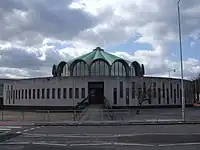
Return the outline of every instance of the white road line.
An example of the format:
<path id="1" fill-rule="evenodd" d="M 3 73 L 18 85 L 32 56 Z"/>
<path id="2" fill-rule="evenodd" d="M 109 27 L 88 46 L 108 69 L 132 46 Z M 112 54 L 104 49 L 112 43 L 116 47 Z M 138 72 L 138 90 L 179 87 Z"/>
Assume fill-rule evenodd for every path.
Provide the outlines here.
<path id="1" fill-rule="evenodd" d="M 31 143 L 29 142 L 2 142 L 4 143 L 0 143 L 0 145 L 26 145 Z"/>
<path id="2" fill-rule="evenodd" d="M 37 127 L 37 129 L 41 127 L 37 126 L 36 129 Z"/>
<path id="3" fill-rule="evenodd" d="M 84 143 L 74 144 L 70 144 L 68 145 L 72 147 L 77 146 L 95 146 L 108 145 L 112 145 L 112 143 L 110 142 L 107 142 L 103 143 Z"/>
<path id="4" fill-rule="evenodd" d="M 27 128 L 26 130 L 22 130 L 25 132 L 29 131 Z"/>
<path id="5" fill-rule="evenodd" d="M 53 137 L 58 137 L 75 138 L 106 138 L 123 137 L 131 137 L 135 136 L 152 135 L 186 135 L 184 136 L 191 135 L 199 135 L 200 133 L 143 133 L 139 134 L 141 133 L 135 134 L 112 134 L 114 135 L 108 134 L 36 134 L 24 133 L 24 136 L 27 137 L 42 137 L 40 136 L 46 137 L 44 136 Z"/>
<path id="6" fill-rule="evenodd" d="M 15 132 L 18 134 L 19 134 L 23 133 L 20 131 Z"/>
<path id="7" fill-rule="evenodd" d="M 29 130 L 34 130 L 36 128 L 32 128 Z"/>
<path id="8" fill-rule="evenodd" d="M 20 126 L 0 126 L 0 131 L 2 127 L 4 130 L 5 128 L 14 129 L 19 129 L 23 127 Z"/>
<path id="9" fill-rule="evenodd" d="M 159 144 L 158 146 L 162 147 L 175 146 L 181 146 L 194 145 L 200 145 L 200 142 L 196 143 L 181 143 L 167 144 Z"/>
<path id="10" fill-rule="evenodd" d="M 64 144 L 54 143 L 40 142 L 32 142 L 31 144 L 39 145 L 43 145 L 56 146 L 68 146 L 68 144 Z"/>
<path id="11" fill-rule="evenodd" d="M 4 128 L 0 129 L 0 131 L 8 131 L 12 130 L 7 128 Z"/>
<path id="12" fill-rule="evenodd" d="M 127 146 L 150 146 L 151 147 L 156 145 L 147 144 L 133 143 L 121 143 L 115 142 L 117 143 L 113 143 L 114 145 Z"/>

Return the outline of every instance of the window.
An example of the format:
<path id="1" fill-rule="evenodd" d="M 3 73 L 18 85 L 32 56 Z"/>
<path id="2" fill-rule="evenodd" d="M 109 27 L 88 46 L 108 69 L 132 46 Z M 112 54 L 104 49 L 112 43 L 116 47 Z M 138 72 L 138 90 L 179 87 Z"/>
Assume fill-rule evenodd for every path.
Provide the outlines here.
<path id="1" fill-rule="evenodd" d="M 69 98 L 72 98 L 73 97 L 73 93 L 72 88 L 69 88 Z"/>
<path id="2" fill-rule="evenodd" d="M 180 92 L 179 88 L 179 84 L 177 84 L 177 98 L 179 98 L 179 93 L 180 95 L 179 90 Z"/>
<path id="3" fill-rule="evenodd" d="M 163 82 L 162 87 L 162 92 L 163 90 L 162 95 L 164 99 L 165 97 L 165 84 Z"/>
<path id="4" fill-rule="evenodd" d="M 170 94 L 171 98 L 173 98 L 173 94 L 172 83 L 170 83 Z"/>
<path id="5" fill-rule="evenodd" d="M 27 99 L 27 89 L 25 89 L 25 99 Z"/>
<path id="6" fill-rule="evenodd" d="M 31 89 L 29 89 L 29 99 L 31 99 Z"/>
<path id="7" fill-rule="evenodd" d="M 126 105 L 129 105 L 129 88 L 126 88 Z"/>
<path id="8" fill-rule="evenodd" d="M 18 90 L 16 90 L 15 95 L 15 99 L 18 99 Z"/>
<path id="9" fill-rule="evenodd" d="M 82 88 L 82 93 L 81 91 L 82 95 L 82 98 L 85 98 L 85 88 Z"/>
<path id="10" fill-rule="evenodd" d="M 169 89 L 168 88 L 166 89 L 167 95 L 167 104 L 169 104 Z"/>
<path id="11" fill-rule="evenodd" d="M 120 82 L 120 98 L 123 98 L 123 82 Z"/>
<path id="12" fill-rule="evenodd" d="M 180 101 L 182 104 L 182 89 L 180 89 Z"/>
<path id="13" fill-rule="evenodd" d="M 37 89 L 37 99 L 40 99 L 40 89 Z"/>
<path id="14" fill-rule="evenodd" d="M 13 87 L 11 84 L 11 95 L 10 96 L 12 100 Z"/>
<path id="15" fill-rule="evenodd" d="M 52 99 L 55 99 L 55 88 L 52 88 Z"/>
<path id="16" fill-rule="evenodd" d="M 156 89 L 156 82 L 153 82 L 153 97 L 156 98 L 156 92 L 157 94 Z"/>
<path id="17" fill-rule="evenodd" d="M 174 89 L 174 104 L 176 104 L 176 95 L 177 97 L 176 93 L 176 89 Z"/>
<path id="18" fill-rule="evenodd" d="M 47 93 L 46 98 L 49 99 L 50 97 L 50 89 L 48 87 L 47 91 L 46 95 Z"/>
<path id="19" fill-rule="evenodd" d="M 148 96 L 149 100 L 148 103 L 151 104 L 152 96 L 152 89 L 150 87 L 148 90 Z"/>
<path id="20" fill-rule="evenodd" d="M 63 88 L 63 97 L 64 99 L 67 98 L 67 89 L 65 88 Z"/>
<path id="21" fill-rule="evenodd" d="M 15 90 L 13 90 L 13 104 L 15 104 Z"/>
<path id="22" fill-rule="evenodd" d="M 10 105 L 10 91 L 8 91 L 8 93 L 9 103 Z"/>
<path id="23" fill-rule="evenodd" d="M 43 87 L 42 92 L 42 99 L 46 98 L 45 97 L 45 89 Z"/>
<path id="24" fill-rule="evenodd" d="M 21 98 L 22 100 L 24 97 L 24 89 L 22 89 Z"/>
<path id="25" fill-rule="evenodd" d="M 57 91 L 57 98 L 60 99 L 61 97 L 61 88 L 58 88 Z"/>
<path id="26" fill-rule="evenodd" d="M 75 88 L 75 98 L 79 98 L 79 88 Z"/>
<path id="27" fill-rule="evenodd" d="M 147 83 L 143 82 L 143 92 L 145 96 L 146 94 L 146 84 Z"/>
<path id="28" fill-rule="evenodd" d="M 161 90 L 162 89 L 158 88 L 158 104 L 161 104 Z"/>
<path id="29" fill-rule="evenodd" d="M 20 101 L 21 95 L 20 90 L 18 90 L 18 98 Z"/>
<path id="30" fill-rule="evenodd" d="M 135 98 L 135 82 L 132 82 L 132 98 Z"/>
<path id="31" fill-rule="evenodd" d="M 15 90 L 13 90 L 13 101 L 15 98 Z"/>
<path id="32" fill-rule="evenodd" d="M 33 89 L 33 99 L 35 99 L 35 89 Z"/>
<path id="33" fill-rule="evenodd" d="M 117 88 L 113 88 L 113 102 L 116 106 L 117 102 Z"/>

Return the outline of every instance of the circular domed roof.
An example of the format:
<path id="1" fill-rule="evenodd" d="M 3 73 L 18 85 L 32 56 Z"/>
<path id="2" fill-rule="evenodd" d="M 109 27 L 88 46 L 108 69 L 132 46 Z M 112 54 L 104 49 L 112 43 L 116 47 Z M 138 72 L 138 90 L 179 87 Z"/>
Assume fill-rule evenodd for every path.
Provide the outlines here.
<path id="1" fill-rule="evenodd" d="M 79 61 L 79 60 L 83 61 L 89 65 L 96 60 L 103 60 L 107 62 L 108 62 L 109 65 L 112 65 L 112 63 L 118 60 L 124 61 L 129 64 L 132 62 L 123 59 L 117 56 L 116 56 L 104 51 L 104 50 L 99 47 L 98 47 L 91 52 L 76 58 L 67 62 L 68 65 L 70 65 L 74 63 L 75 62 Z"/>
<path id="2" fill-rule="evenodd" d="M 115 63 L 120 63 L 124 66 L 126 74 L 126 76 L 129 76 L 131 70 L 131 73 L 134 69 L 135 75 L 136 76 L 143 76 L 144 74 L 144 67 L 143 63 L 140 67 L 140 64 L 136 61 L 130 62 L 132 61 L 125 60 L 117 56 L 116 56 L 104 51 L 104 50 L 99 47 L 98 47 L 91 51 L 91 52 L 84 55 L 78 57 L 74 59 L 67 62 L 63 61 L 62 61 L 56 66 L 55 64 L 52 69 L 52 74 L 55 78 L 57 76 L 61 76 L 61 75 L 63 72 L 64 67 L 67 66 L 70 76 L 73 74 L 73 70 L 75 66 L 76 65 L 80 62 L 84 62 L 91 70 L 92 65 L 97 61 L 104 61 L 104 63 L 106 63 L 110 71 L 113 68 L 111 67 L 117 64 Z M 110 72 L 109 75 L 111 74 Z M 131 74 L 130 76 L 132 76 Z"/>

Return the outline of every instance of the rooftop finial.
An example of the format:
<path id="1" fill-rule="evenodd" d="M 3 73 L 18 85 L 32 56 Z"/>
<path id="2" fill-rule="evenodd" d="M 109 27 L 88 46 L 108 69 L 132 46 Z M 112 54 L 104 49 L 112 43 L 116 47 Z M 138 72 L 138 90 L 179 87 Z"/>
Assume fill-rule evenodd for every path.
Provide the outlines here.
<path id="1" fill-rule="evenodd" d="M 96 51 L 105 51 L 99 47 L 97 47 L 93 50 Z"/>

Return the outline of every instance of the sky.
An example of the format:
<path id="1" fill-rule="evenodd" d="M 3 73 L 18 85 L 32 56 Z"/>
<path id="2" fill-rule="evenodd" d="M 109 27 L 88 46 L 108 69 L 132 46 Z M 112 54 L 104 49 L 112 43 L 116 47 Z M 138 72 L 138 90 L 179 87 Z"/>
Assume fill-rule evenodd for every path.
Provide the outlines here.
<path id="1" fill-rule="evenodd" d="M 178 32 L 177 9 L 177 4 L 176 0 L 56 0 L 0 0 L 0 78 L 19 78 L 36 77 L 51 76 L 51 72 L 53 64 L 57 64 L 62 60 L 67 61 L 81 55 L 89 52 L 99 46 L 110 53 L 131 61 L 137 61 L 145 66 L 145 73 L 149 76 L 154 76 L 169 77 L 167 76 L 180 78 L 180 60 Z M 195 79 L 200 72 L 200 56 L 199 52 L 200 42 L 200 0 L 181 0 L 180 7 L 182 35 L 184 78 Z"/>

